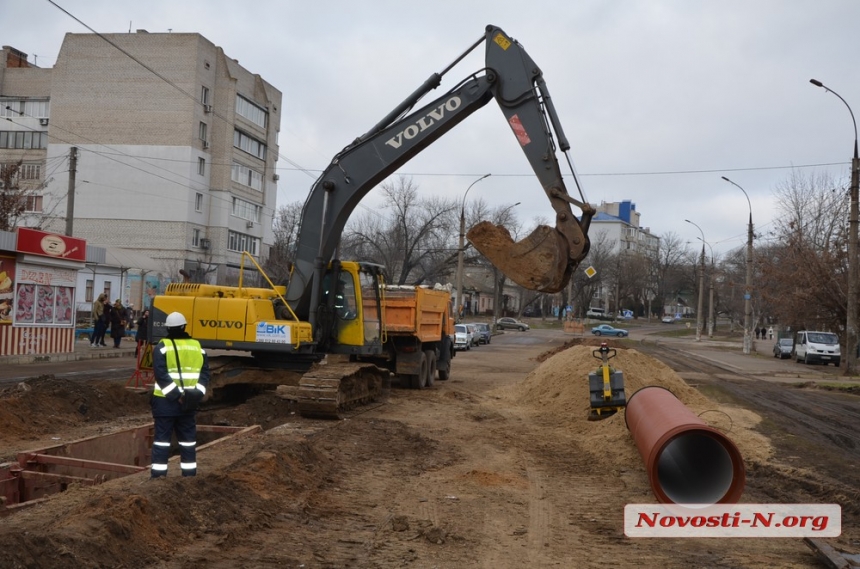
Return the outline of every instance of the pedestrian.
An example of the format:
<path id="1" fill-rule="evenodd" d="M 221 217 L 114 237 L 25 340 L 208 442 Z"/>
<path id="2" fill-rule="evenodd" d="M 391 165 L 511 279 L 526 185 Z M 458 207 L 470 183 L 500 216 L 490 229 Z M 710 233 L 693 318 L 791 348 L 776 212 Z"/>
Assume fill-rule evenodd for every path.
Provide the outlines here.
<path id="1" fill-rule="evenodd" d="M 757 326 L 755 329 L 756 340 L 760 338 L 760 330 Z"/>
<path id="2" fill-rule="evenodd" d="M 141 347 L 148 341 L 148 336 L 149 310 L 145 309 L 141 315 L 137 322 L 137 329 L 135 337 L 136 341 L 136 349 L 135 356 L 138 358 Z"/>
<path id="3" fill-rule="evenodd" d="M 204 397 L 209 384 L 210 374 L 207 357 L 199 342 L 191 338 L 185 331 L 187 320 L 181 312 L 171 312 L 165 320 L 167 336 L 158 343 L 153 352 L 154 391 L 150 401 L 154 423 L 154 438 L 151 455 L 151 478 L 166 476 L 172 435 L 175 431 L 180 453 L 180 468 L 182 476 L 195 476 L 197 471 L 196 454 L 196 417 L 197 407 Z"/>
<path id="4" fill-rule="evenodd" d="M 127 326 L 128 330 L 132 330 L 135 328 L 134 309 L 134 305 L 131 303 L 129 303 L 126 308 L 126 315 L 125 320 L 126 318 Z"/>
<path id="5" fill-rule="evenodd" d="M 768 337 L 769 339 L 773 339 L 773 328 L 771 325 L 768 329 Z"/>
<path id="6" fill-rule="evenodd" d="M 100 346 L 107 347 L 104 342 L 104 338 L 110 331 L 112 323 L 111 313 L 113 312 L 113 306 L 110 301 L 106 293 L 104 301 L 103 316 L 105 330 L 100 339 Z"/>
<path id="7" fill-rule="evenodd" d="M 126 322 L 125 317 L 126 312 L 119 298 L 114 303 L 113 308 L 110 312 L 111 324 L 111 329 L 110 334 L 114 342 L 114 348 L 120 348 L 121 341 L 125 335 Z"/>
<path id="8" fill-rule="evenodd" d="M 106 322 L 104 316 L 104 304 L 106 295 L 102 292 L 92 304 L 91 314 L 93 323 L 93 333 L 91 337 L 91 348 L 97 348 L 103 345 L 103 339 L 106 328 Z"/>

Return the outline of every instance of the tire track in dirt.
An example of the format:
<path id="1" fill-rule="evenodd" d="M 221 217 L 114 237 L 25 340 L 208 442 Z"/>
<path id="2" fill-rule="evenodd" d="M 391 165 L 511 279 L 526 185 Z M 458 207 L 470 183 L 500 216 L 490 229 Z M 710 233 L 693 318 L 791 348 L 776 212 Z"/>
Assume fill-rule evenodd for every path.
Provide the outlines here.
<path id="1" fill-rule="evenodd" d="M 547 499 L 547 494 L 545 486 L 545 477 L 543 472 L 533 466 L 526 468 L 529 485 L 528 495 L 529 501 L 528 548 L 528 562 L 541 566 L 549 561 L 544 553 L 549 544 L 551 533 L 551 519 L 553 515 L 553 506 Z"/>

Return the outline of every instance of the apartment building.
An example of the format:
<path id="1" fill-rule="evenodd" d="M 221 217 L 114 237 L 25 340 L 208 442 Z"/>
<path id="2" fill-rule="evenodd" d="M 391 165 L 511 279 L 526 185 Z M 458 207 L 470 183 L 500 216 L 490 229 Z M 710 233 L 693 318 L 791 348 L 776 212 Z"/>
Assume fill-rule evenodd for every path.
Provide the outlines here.
<path id="1" fill-rule="evenodd" d="M 590 237 L 593 244 L 601 233 L 605 235 L 606 242 L 612 245 L 615 252 L 637 254 L 648 256 L 655 256 L 659 249 L 659 237 L 651 233 L 649 227 L 640 227 L 640 214 L 636 209 L 636 204 L 628 200 L 618 202 L 603 202 L 596 208 L 597 214 L 592 220 L 590 230 Z"/>
<path id="2" fill-rule="evenodd" d="M 73 235 L 95 245 L 127 248 L 157 260 L 171 279 L 183 273 L 200 282 L 235 282 L 243 250 L 262 261 L 273 241 L 272 220 L 276 208 L 278 141 L 282 92 L 226 55 L 222 49 L 197 33 L 150 33 L 140 30 L 125 34 L 67 34 L 53 69 L 41 69 L 26 63 L 26 55 L 5 46 L 0 71 L 0 98 L 10 120 L 0 129 L 0 163 L 9 164 L 19 159 L 36 166 L 38 175 L 23 225 L 63 234 L 71 217 Z M 74 184 L 74 194 L 70 200 L 69 185 Z"/>

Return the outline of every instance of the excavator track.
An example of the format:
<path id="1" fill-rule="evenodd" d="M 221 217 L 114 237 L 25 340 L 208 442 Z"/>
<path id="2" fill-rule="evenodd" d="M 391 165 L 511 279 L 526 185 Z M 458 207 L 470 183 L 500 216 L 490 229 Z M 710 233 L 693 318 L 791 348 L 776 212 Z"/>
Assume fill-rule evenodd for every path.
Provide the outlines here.
<path id="1" fill-rule="evenodd" d="M 382 396 L 390 384 L 390 375 L 389 371 L 369 363 L 354 362 L 321 365 L 305 373 L 300 380 L 297 395 L 299 413 L 305 417 L 338 419 L 341 413 L 353 407 L 376 400 Z"/>

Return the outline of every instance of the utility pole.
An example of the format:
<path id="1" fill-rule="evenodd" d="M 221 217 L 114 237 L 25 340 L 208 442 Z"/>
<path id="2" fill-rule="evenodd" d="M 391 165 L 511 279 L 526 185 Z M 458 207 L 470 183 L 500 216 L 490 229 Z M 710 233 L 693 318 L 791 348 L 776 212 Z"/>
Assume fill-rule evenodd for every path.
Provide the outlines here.
<path id="1" fill-rule="evenodd" d="M 700 260 L 699 275 L 699 290 L 697 306 L 697 318 L 696 341 L 701 341 L 703 325 L 703 308 L 704 286 L 704 274 L 705 252 L 705 245 L 703 242 Z"/>
<path id="2" fill-rule="evenodd" d="M 702 243 L 702 248 L 700 260 L 699 275 L 699 289 L 697 307 L 697 318 L 696 341 L 701 341 L 703 326 L 703 308 L 704 284 L 705 245 L 710 246 L 705 240 L 703 231 L 700 226 L 689 220 L 684 220 L 698 228 L 702 235 L 701 239 Z M 713 309 L 713 300 L 711 297 L 711 312 Z"/>
<path id="3" fill-rule="evenodd" d="M 709 285 L 710 288 L 709 293 L 709 310 L 708 333 L 708 338 L 713 338 L 715 327 L 715 317 L 714 294 L 713 255 L 712 258 L 712 266 Z"/>
<path id="4" fill-rule="evenodd" d="M 743 353 L 749 355 L 752 350 L 752 307 L 751 303 L 752 285 L 753 255 L 753 241 L 754 235 L 751 202 L 747 193 L 741 186 L 722 175 L 722 179 L 739 188 L 744 194 L 748 202 L 749 212 L 747 243 L 746 268 L 744 298 L 744 326 Z"/>
<path id="5" fill-rule="evenodd" d="M 477 183 L 491 175 L 492 174 L 488 173 L 470 184 L 464 194 L 461 205 L 459 235 L 458 260 L 456 279 L 456 291 L 457 295 L 456 302 L 456 321 L 460 322 L 460 313 L 464 311 L 463 284 L 463 271 L 465 240 L 465 206 L 466 198 L 470 189 Z M 498 310 L 494 306 L 494 311 Z"/>
<path id="6" fill-rule="evenodd" d="M 822 88 L 838 97 L 848 109 L 851 117 L 855 133 L 851 171 L 849 222 L 848 249 L 848 287 L 846 303 L 846 349 L 845 358 L 847 375 L 854 375 L 857 369 L 858 353 L 858 331 L 857 327 L 858 313 L 858 225 L 860 221 L 860 207 L 858 203 L 860 188 L 860 156 L 858 156 L 858 130 L 853 111 L 844 98 L 834 91 L 815 79 L 811 79 L 809 83 Z"/>
<path id="7" fill-rule="evenodd" d="M 68 237 L 73 235 L 74 210 L 75 206 L 74 202 L 75 198 L 76 172 L 77 156 L 77 147 L 70 147 L 69 164 L 69 176 L 67 196 L 66 226 L 65 233 Z"/>

